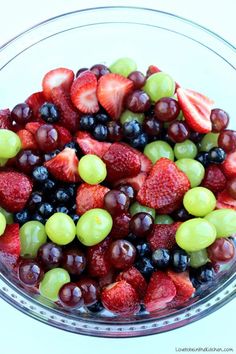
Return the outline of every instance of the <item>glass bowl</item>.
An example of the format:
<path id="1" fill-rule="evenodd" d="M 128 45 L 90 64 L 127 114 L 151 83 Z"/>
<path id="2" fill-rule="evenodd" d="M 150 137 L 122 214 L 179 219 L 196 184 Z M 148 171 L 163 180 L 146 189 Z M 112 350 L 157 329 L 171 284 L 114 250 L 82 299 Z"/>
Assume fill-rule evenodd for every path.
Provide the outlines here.
<path id="1" fill-rule="evenodd" d="M 218 106 L 228 111 L 232 118 L 235 113 L 235 104 L 234 100 L 236 75 L 236 49 L 214 33 L 192 22 L 174 15 L 150 9 L 130 7 L 104 7 L 82 10 L 62 15 L 36 25 L 13 39 L 0 48 L 0 79 L 1 107 L 12 107 L 17 103 L 23 101 L 33 92 L 40 90 L 41 79 L 46 72 L 53 68 L 62 66 L 71 68 L 75 71 L 81 67 L 89 67 L 96 63 L 110 63 L 121 56 L 129 56 L 136 60 L 140 69 L 145 70 L 149 64 L 155 64 L 163 70 L 171 74 L 181 85 L 204 93 L 213 98 Z M 7 270 L 1 269 L 0 278 L 0 294 L 2 298 L 19 310 L 38 320 L 61 329 L 77 333 L 107 337 L 126 337 L 146 335 L 162 332 L 183 326 L 210 314 L 234 298 L 236 289 L 236 262 L 232 262 L 219 272 L 215 281 L 208 285 L 187 302 L 184 307 L 165 310 L 150 314 L 140 314 L 127 318 L 109 316 L 106 312 L 94 315 L 85 311 L 76 311 L 69 313 L 35 294 L 28 295 L 7 272 Z"/>

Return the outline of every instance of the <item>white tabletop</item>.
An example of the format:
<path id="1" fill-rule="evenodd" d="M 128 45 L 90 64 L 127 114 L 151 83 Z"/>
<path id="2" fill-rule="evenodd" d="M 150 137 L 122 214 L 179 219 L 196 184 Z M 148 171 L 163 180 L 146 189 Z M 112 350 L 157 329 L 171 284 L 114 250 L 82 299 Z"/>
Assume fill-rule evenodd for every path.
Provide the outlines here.
<path id="1" fill-rule="evenodd" d="M 156 352 L 171 354 L 180 351 L 178 348 L 191 347 L 191 348 L 206 347 L 227 348 L 232 347 L 236 352 L 236 342 L 235 335 L 236 321 L 235 317 L 236 301 L 231 302 L 206 318 L 187 326 L 171 332 L 141 338 L 127 339 L 122 340 L 94 338 L 63 332 L 36 321 L 19 312 L 0 299 L 0 354 L 43 354 L 85 353 L 108 354 L 125 353 L 134 354 Z M 84 1 L 66 0 L 42 0 L 38 1 L 26 0 L 1 0 L 0 35 L 0 46 L 6 41 L 25 29 L 43 20 L 56 15 L 85 7 L 92 7 L 106 5 L 128 5 L 149 7 L 177 14 L 195 21 L 216 32 L 236 46 L 236 34 L 235 27 L 236 5 L 235 0 L 226 0 L 222 1 L 216 0 L 180 0 L 176 1 L 166 0 L 125 0 L 114 1 L 88 0 Z"/>

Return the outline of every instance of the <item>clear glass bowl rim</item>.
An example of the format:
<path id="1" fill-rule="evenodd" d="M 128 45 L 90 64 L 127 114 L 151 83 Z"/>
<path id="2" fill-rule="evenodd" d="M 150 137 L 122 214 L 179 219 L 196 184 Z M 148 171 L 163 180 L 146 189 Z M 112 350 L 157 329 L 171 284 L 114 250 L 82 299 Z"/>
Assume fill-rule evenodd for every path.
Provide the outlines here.
<path id="1" fill-rule="evenodd" d="M 29 316 L 54 327 L 76 333 L 104 337 L 131 337 L 147 335 L 159 333 L 170 330 L 189 324 L 206 316 L 215 311 L 233 299 L 236 294 L 236 274 L 234 274 L 222 285 L 215 291 L 199 301 L 193 304 L 168 315 L 161 316 L 157 319 L 155 318 L 137 320 L 132 322 L 128 322 L 120 320 L 116 323 L 88 319 L 80 317 L 74 317 L 40 303 L 22 291 L 7 279 L 4 275 L 0 273 L 0 297 L 11 305 Z M 5 43 L 0 48 L 1 53 L 19 39 L 27 35 L 32 31 L 38 29 L 43 26 L 70 15 L 93 11 L 116 10 L 139 11 L 152 12 L 160 15 L 172 17 L 191 26 L 195 27 L 213 37 L 230 50 L 231 54 L 235 59 L 236 47 L 211 30 L 192 21 L 174 14 L 145 7 L 127 6 L 104 6 L 102 7 L 87 8 L 62 14 L 41 22 L 27 29 Z M 225 61 L 236 70 L 235 65 Z M 0 65 L 0 70 L 10 62 L 9 61 L 3 66 Z M 14 60 L 15 56 L 13 56 L 10 61 Z"/>

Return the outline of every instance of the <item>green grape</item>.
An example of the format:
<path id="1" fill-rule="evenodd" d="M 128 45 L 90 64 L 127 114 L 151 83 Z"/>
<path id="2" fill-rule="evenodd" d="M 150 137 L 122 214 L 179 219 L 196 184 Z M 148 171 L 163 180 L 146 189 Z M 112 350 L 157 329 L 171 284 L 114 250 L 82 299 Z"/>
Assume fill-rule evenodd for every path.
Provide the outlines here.
<path id="1" fill-rule="evenodd" d="M 206 248 L 195 252 L 191 252 L 189 253 L 190 257 L 190 266 L 194 268 L 198 268 L 202 266 L 208 262 L 208 256 Z"/>
<path id="2" fill-rule="evenodd" d="M 79 162 L 78 169 L 79 174 L 82 179 L 87 183 L 91 185 L 99 184 L 100 183 L 105 180 L 106 176 L 107 176 L 107 172 L 105 163 L 97 156 L 92 154 L 87 154 L 82 157 Z"/>
<path id="3" fill-rule="evenodd" d="M 77 235 L 80 242 L 86 246 L 92 246 L 97 244 L 105 239 L 111 231 L 113 223 L 111 215 L 105 210 L 97 208 L 91 209 L 83 214 L 80 218 L 77 224 Z"/>
<path id="4" fill-rule="evenodd" d="M 182 110 L 180 110 L 180 112 L 177 118 L 178 121 L 182 121 L 185 120 L 183 114 Z"/>
<path id="5" fill-rule="evenodd" d="M 130 73 L 137 70 L 137 66 L 136 62 L 133 59 L 125 57 L 124 58 L 120 58 L 115 61 L 109 68 L 112 73 L 114 73 L 119 74 L 123 76 L 128 77 Z"/>
<path id="6" fill-rule="evenodd" d="M 155 209 L 147 207 L 142 205 L 137 202 L 135 202 L 130 206 L 129 211 L 132 216 L 140 212 L 142 212 L 149 213 L 155 220 L 155 216 L 156 214 Z"/>
<path id="7" fill-rule="evenodd" d="M 208 214 L 205 218 L 206 220 L 210 222 L 215 226 L 217 233 L 217 238 L 226 237 L 228 237 L 236 233 L 236 211 L 231 209 L 218 209 L 220 210 L 215 210 Z"/>
<path id="8" fill-rule="evenodd" d="M 155 141 L 150 143 L 145 146 L 144 150 L 144 154 L 151 160 L 153 164 L 161 158 L 164 157 L 174 161 L 174 154 L 173 150 L 169 144 L 164 141 L 158 140 L 160 141 Z"/>
<path id="9" fill-rule="evenodd" d="M 58 294 L 61 287 L 65 284 L 69 282 L 70 282 L 70 276 L 68 272 L 65 269 L 61 268 L 54 268 L 45 273 L 44 277 L 41 282 L 39 286 L 39 290 L 40 294 L 49 300 L 54 301 L 54 302 L 58 300 Z"/>
<path id="10" fill-rule="evenodd" d="M 121 125 L 131 121 L 135 120 L 139 122 L 141 124 L 143 124 L 144 118 L 145 120 L 145 115 L 142 113 L 135 113 L 128 110 L 125 110 L 122 114 L 120 118 Z"/>
<path id="11" fill-rule="evenodd" d="M 11 158 L 15 157 L 17 155 L 21 148 L 21 141 L 17 134 L 10 130 L 4 129 L 0 129 L 0 158 L 8 159 Z"/>
<path id="12" fill-rule="evenodd" d="M 0 167 L 6 166 L 4 165 L 7 163 L 8 159 L 2 158 L 0 158 Z"/>
<path id="13" fill-rule="evenodd" d="M 190 182 L 191 186 L 191 188 L 196 187 L 200 185 L 203 179 L 205 174 L 205 170 L 202 164 L 199 162 L 195 160 L 185 158 L 187 159 L 181 159 L 176 161 L 175 163 L 180 170 L 184 172 L 187 176 Z"/>
<path id="14" fill-rule="evenodd" d="M 47 237 L 45 230 L 45 226 L 41 223 L 37 221 L 29 221 L 24 224 L 20 229 L 21 256 L 24 257 L 35 257 L 37 254 L 39 248 L 42 244 L 46 243 Z"/>
<path id="15" fill-rule="evenodd" d="M 194 252 L 202 250 L 206 248 L 211 245 L 215 241 L 216 237 L 216 230 L 213 224 L 204 219 L 199 218 L 195 218 L 187 221 L 181 224 L 176 233 L 176 241 L 179 247 L 183 249 L 188 252 Z"/>
<path id="16" fill-rule="evenodd" d="M 155 102 L 164 97 L 171 97 L 174 95 L 175 89 L 175 81 L 167 74 L 163 72 L 159 72 L 150 76 L 147 80 L 143 89 L 149 96 L 152 101 Z"/>
<path id="17" fill-rule="evenodd" d="M 216 206 L 216 199 L 214 195 L 209 189 L 202 187 L 197 187 L 190 189 L 185 195 L 183 201 L 184 206 L 187 211 L 192 215 L 199 217 L 203 217 L 205 216 L 214 210 Z"/>
<path id="18" fill-rule="evenodd" d="M 168 215 L 157 215 L 155 219 L 155 224 L 171 224 L 175 221 Z"/>
<path id="19" fill-rule="evenodd" d="M 180 143 L 176 143 L 174 149 L 174 153 L 177 160 L 186 158 L 193 159 L 197 156 L 198 151 L 196 145 L 190 140 L 185 140 L 184 142 Z"/>
<path id="20" fill-rule="evenodd" d="M 66 214 L 59 212 L 58 213 L 54 213 L 47 221 L 45 227 L 46 233 L 52 242 L 53 242 L 59 245 L 66 245 L 73 241 L 75 237 L 76 233 L 76 228 L 74 222 L 71 217 L 70 217 Z"/>
<path id="21" fill-rule="evenodd" d="M 5 214 L 0 213 L 0 236 L 4 234 L 6 227 L 6 219 L 4 215 Z"/>
<path id="22" fill-rule="evenodd" d="M 5 216 L 6 222 L 7 224 L 11 224 L 14 223 L 13 214 L 8 212 L 4 209 L 1 207 L 0 208 L 0 213 L 1 213 Z"/>
<path id="23" fill-rule="evenodd" d="M 218 147 L 218 141 L 219 133 L 207 133 L 203 138 L 200 143 L 200 151 L 207 152 L 211 150 L 212 148 L 217 147 Z"/>

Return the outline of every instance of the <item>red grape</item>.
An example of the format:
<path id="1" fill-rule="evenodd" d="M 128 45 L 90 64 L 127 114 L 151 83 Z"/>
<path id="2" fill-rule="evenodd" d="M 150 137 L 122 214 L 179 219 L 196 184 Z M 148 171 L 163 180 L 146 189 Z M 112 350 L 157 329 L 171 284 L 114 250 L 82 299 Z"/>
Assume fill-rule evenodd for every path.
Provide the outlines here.
<path id="1" fill-rule="evenodd" d="M 108 135 L 108 140 L 112 142 L 117 142 L 121 140 L 123 136 L 122 127 L 120 124 L 114 121 L 112 121 L 107 123 Z"/>
<path id="2" fill-rule="evenodd" d="M 102 76 L 106 74 L 110 73 L 110 71 L 107 66 L 106 66 L 102 64 L 97 64 L 93 66 L 90 68 L 90 72 L 91 70 L 96 76 L 98 80 L 101 76 Z"/>
<path id="3" fill-rule="evenodd" d="M 92 305 L 97 302 L 98 299 L 100 294 L 97 282 L 95 280 L 87 278 L 85 278 L 78 281 L 77 284 L 79 287 L 81 289 L 85 305 L 88 306 Z"/>
<path id="4" fill-rule="evenodd" d="M 118 187 L 120 191 L 124 192 L 129 198 L 130 202 L 132 202 L 134 200 L 136 193 L 134 189 L 131 185 L 122 185 Z"/>
<path id="5" fill-rule="evenodd" d="M 110 261 L 114 267 L 118 269 L 122 269 L 129 268 L 134 262 L 136 255 L 136 250 L 135 248 L 129 241 L 125 240 L 116 240 L 109 246 L 108 253 L 107 253 L 110 260 Z"/>
<path id="6" fill-rule="evenodd" d="M 43 271 L 39 263 L 34 260 L 28 259 L 24 259 L 26 260 L 22 260 L 19 266 L 19 278 L 25 285 L 30 286 L 34 286 L 38 284 L 42 278 L 43 276 Z"/>
<path id="7" fill-rule="evenodd" d="M 60 301 L 64 306 L 73 307 L 79 308 L 79 307 L 83 306 L 84 302 L 81 289 L 77 286 L 77 284 L 71 282 L 63 285 L 60 290 L 58 296 Z"/>
<path id="8" fill-rule="evenodd" d="M 58 146 L 58 134 L 57 130 L 52 126 L 54 125 L 44 124 L 38 129 L 35 135 L 39 148 L 44 152 L 49 152 L 55 150 Z"/>
<path id="9" fill-rule="evenodd" d="M 155 105 L 155 117 L 159 120 L 165 122 L 170 122 L 176 119 L 178 116 L 180 112 L 180 108 L 178 103 L 175 99 L 168 97 L 164 97 L 157 101 Z"/>
<path id="10" fill-rule="evenodd" d="M 218 133 L 222 131 L 228 126 L 229 122 L 229 116 L 224 110 L 218 109 L 213 109 L 211 112 L 211 114 L 210 118 L 212 122 L 212 132 L 217 133 Z"/>
<path id="11" fill-rule="evenodd" d="M 42 160 L 39 154 L 30 150 L 22 150 L 17 156 L 17 164 L 20 170 L 25 173 L 31 173 L 34 168 L 35 167 L 40 165 L 42 161 Z"/>
<path id="12" fill-rule="evenodd" d="M 61 263 L 62 259 L 62 248 L 59 246 L 53 243 L 46 243 L 40 247 L 38 251 L 37 257 L 40 262 L 46 269 L 50 269 L 58 267 Z"/>
<path id="13" fill-rule="evenodd" d="M 121 190 L 111 190 L 105 195 L 104 200 L 104 206 L 107 211 L 112 215 L 118 215 L 124 213 L 128 210 L 130 202 L 129 198 L 126 193 L 119 191 Z"/>
<path id="14" fill-rule="evenodd" d="M 208 255 L 211 261 L 213 262 L 217 262 L 221 263 L 228 262 L 233 259 L 233 258 L 235 254 L 235 249 L 234 245 L 231 241 L 226 238 L 219 238 L 207 249 Z"/>
<path id="15" fill-rule="evenodd" d="M 179 143 L 184 141 L 187 139 L 188 139 L 190 132 L 189 128 L 185 122 L 177 121 L 175 121 L 171 123 L 168 128 L 168 135 L 175 143 Z"/>
<path id="16" fill-rule="evenodd" d="M 24 125 L 30 121 L 32 117 L 32 111 L 29 106 L 25 103 L 21 103 L 21 104 L 16 105 L 13 109 L 11 113 L 11 118 L 17 123 L 21 125 Z"/>
<path id="17" fill-rule="evenodd" d="M 69 249 L 64 251 L 63 253 L 62 266 L 71 274 L 76 275 L 80 275 L 84 270 L 86 266 L 86 259 L 84 253 L 82 252 L 78 249 L 74 248 L 75 249 Z"/>
<path id="18" fill-rule="evenodd" d="M 135 214 L 132 218 L 130 224 L 130 230 L 135 236 L 140 237 L 144 237 L 148 235 L 151 231 L 153 227 L 154 223 L 154 221 L 152 217 L 149 213 L 142 212 Z"/>
<path id="19" fill-rule="evenodd" d="M 142 72 L 138 71 L 133 71 L 135 72 L 130 73 L 128 77 L 128 79 L 130 79 L 133 83 L 134 90 L 135 89 L 141 89 L 144 85 L 146 81 L 146 78 Z"/>
<path id="20" fill-rule="evenodd" d="M 126 108 L 131 111 L 137 113 L 142 113 L 146 111 L 150 108 L 150 99 L 146 92 L 145 92 L 141 90 L 135 90 L 126 97 Z"/>
<path id="21" fill-rule="evenodd" d="M 153 117 L 146 117 L 143 124 L 143 128 L 144 132 L 146 132 L 149 136 L 156 137 L 160 135 L 162 131 L 163 127 L 163 123 L 159 121 Z"/>
<path id="22" fill-rule="evenodd" d="M 221 132 L 218 139 L 218 143 L 219 147 L 223 149 L 226 153 L 232 152 L 236 150 L 236 131 L 230 130 L 225 130 Z"/>

